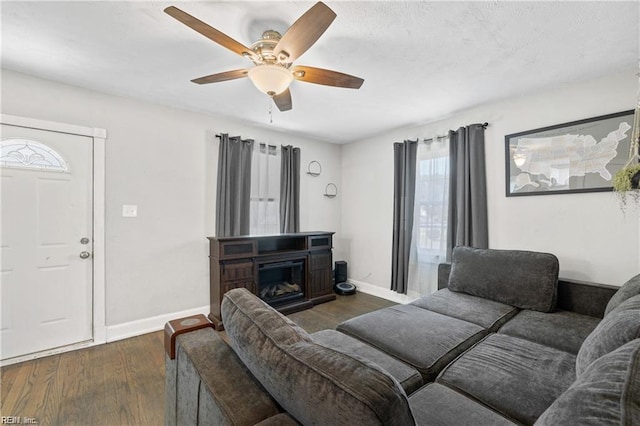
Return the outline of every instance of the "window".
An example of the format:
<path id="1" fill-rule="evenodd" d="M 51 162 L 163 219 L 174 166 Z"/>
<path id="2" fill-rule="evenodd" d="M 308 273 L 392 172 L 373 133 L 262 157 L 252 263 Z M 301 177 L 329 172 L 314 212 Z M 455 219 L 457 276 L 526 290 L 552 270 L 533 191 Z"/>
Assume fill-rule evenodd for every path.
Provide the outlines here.
<path id="1" fill-rule="evenodd" d="M 23 139 L 8 139 L 0 141 L 0 166 L 44 170 L 64 172 L 69 172 L 67 164 L 60 154 L 53 149 L 39 142 Z"/>
<path id="2" fill-rule="evenodd" d="M 262 143 L 254 145 L 253 152 L 251 174 L 250 219 L 250 231 L 251 235 L 261 235 L 276 234 L 280 232 L 280 219 L 279 215 L 280 197 L 280 174 L 281 164 L 280 151 L 277 146 Z"/>
<path id="3" fill-rule="evenodd" d="M 433 142 L 419 143 L 417 150 L 417 161 L 413 232 L 410 252 L 408 290 L 422 295 L 431 293 L 437 290 L 437 270 L 438 264 L 446 260 L 447 230 L 449 199 L 449 147 L 448 138 L 436 138 Z"/>
<path id="4" fill-rule="evenodd" d="M 439 254 L 441 250 L 446 244 L 446 235 L 448 208 L 449 172 L 448 146 L 444 143 L 438 143 L 442 146 L 433 146 L 429 147 L 425 144 L 425 149 L 418 148 L 418 164 L 415 201 L 416 215 L 413 225 L 418 227 L 418 233 L 417 244 L 419 251 L 426 255 L 434 255 Z"/>

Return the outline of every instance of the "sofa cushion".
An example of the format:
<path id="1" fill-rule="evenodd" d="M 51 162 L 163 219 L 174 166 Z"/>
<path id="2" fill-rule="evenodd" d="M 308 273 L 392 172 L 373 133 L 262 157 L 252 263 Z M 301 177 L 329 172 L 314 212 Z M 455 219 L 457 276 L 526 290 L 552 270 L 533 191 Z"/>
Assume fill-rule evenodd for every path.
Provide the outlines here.
<path id="1" fill-rule="evenodd" d="M 601 319 L 566 311 L 558 311 L 551 313 L 544 313 L 536 311 L 523 310 L 501 327 L 498 332 L 538 343 L 571 353 L 575 355 L 588 335 L 593 331 Z"/>
<path id="2" fill-rule="evenodd" d="M 605 316 L 623 302 L 628 299 L 632 297 L 640 294 L 640 273 L 630 279 L 619 288 L 609 301 L 606 307 L 605 312 Z"/>
<path id="3" fill-rule="evenodd" d="M 393 377 L 373 363 L 315 343 L 308 334 L 247 290 L 239 287 L 226 293 L 221 306 L 222 317 L 231 345 L 239 357 L 256 378 L 286 411 L 302 424 L 369 424 L 410 425 L 415 424 L 405 393 Z"/>
<path id="4" fill-rule="evenodd" d="M 640 337 L 640 295 L 627 299 L 610 312 L 604 318 L 587 338 L 581 347 L 577 357 L 576 368 L 577 375 L 580 376 L 591 363 L 602 356 L 618 348 L 628 342 L 632 340 Z"/>
<path id="5" fill-rule="evenodd" d="M 447 387 L 437 383 L 430 383 L 408 398 L 417 424 L 424 425 L 447 426 L 451 425 L 462 426 L 476 426 L 480 425 L 503 426 L 515 424 L 498 413 L 459 393 Z"/>
<path id="6" fill-rule="evenodd" d="M 557 289 L 559 265 L 558 260 L 554 255 L 546 253 L 512 250 L 479 249 L 467 247 L 457 247 L 453 249 L 452 260 L 452 266 L 448 284 L 450 290 L 469 294 L 525 309 L 550 312 L 555 309 L 557 298 Z"/>
<path id="7" fill-rule="evenodd" d="M 417 370 L 393 357 L 361 341 L 340 332 L 333 330 L 324 330 L 311 334 L 312 339 L 317 343 L 330 348 L 369 360 L 379 366 L 393 376 L 400 384 L 408 395 L 420 388 L 423 384 L 422 377 Z"/>
<path id="8" fill-rule="evenodd" d="M 533 423 L 575 380 L 575 356 L 566 352 L 521 339 L 501 334 L 492 334 L 476 345 L 445 368 L 437 379 L 438 383 L 444 384 L 471 396 L 493 409 L 502 413 L 515 421 L 527 424 Z"/>
<path id="9" fill-rule="evenodd" d="M 477 325 L 440 314 L 412 305 L 396 305 L 353 318 L 338 325 L 338 330 L 370 344 L 414 367 L 421 373 L 425 381 L 432 381 L 443 367 L 487 334 L 486 330 Z"/>
<path id="10" fill-rule="evenodd" d="M 581 376 L 545 411 L 535 424 L 540 425 L 564 425 L 569 424 L 584 425 L 588 424 L 607 425 L 640 425 L 640 339 L 635 339 L 612 352 L 603 356 L 588 366 Z"/>
<path id="11" fill-rule="evenodd" d="M 491 331 L 495 330 L 518 312 L 518 308 L 491 300 L 470 295 L 465 293 L 453 292 L 447 289 L 443 289 L 432 294 L 424 296 L 410 303 L 412 305 L 455 318 L 476 324 Z"/>

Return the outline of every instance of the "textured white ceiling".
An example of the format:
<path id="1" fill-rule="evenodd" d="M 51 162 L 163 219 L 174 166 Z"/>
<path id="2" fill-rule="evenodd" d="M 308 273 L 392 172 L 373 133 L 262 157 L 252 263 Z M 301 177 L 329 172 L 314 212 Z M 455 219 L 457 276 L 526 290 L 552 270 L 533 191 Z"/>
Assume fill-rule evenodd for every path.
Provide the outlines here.
<path id="1" fill-rule="evenodd" d="M 365 78 L 361 90 L 341 89 L 293 81 L 292 85 L 293 111 L 281 113 L 273 107 L 273 123 L 268 122 L 270 100 L 245 79 L 200 86 L 189 81 L 207 74 L 251 66 L 250 62 L 217 45 L 164 13 L 162 9 L 173 4 L 248 46 L 267 28 L 282 32 L 314 3 L 299 1 L 261 2 L 187 2 L 181 1 L 111 2 L 2 2 L 0 6 L 2 43 L 1 58 L 3 68 L 109 93 L 127 96 L 185 109 L 239 118 L 250 123 L 337 143 L 358 140 L 389 129 L 431 121 L 469 107 L 530 92 L 539 88 L 592 78 L 618 70 L 638 67 L 640 2 L 601 1 L 581 2 L 506 2 L 500 1 L 448 2 L 349 2 L 325 1 L 338 15 L 334 22 L 316 44 L 295 63 L 326 68 Z"/>

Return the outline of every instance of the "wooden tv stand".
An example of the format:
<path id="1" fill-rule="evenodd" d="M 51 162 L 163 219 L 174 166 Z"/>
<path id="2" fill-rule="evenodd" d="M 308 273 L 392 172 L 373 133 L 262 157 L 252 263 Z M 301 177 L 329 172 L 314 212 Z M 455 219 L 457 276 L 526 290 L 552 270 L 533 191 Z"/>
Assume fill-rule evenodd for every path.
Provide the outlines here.
<path id="1" fill-rule="evenodd" d="M 273 270 L 279 267 L 292 269 L 300 282 L 298 286 L 300 292 L 286 298 L 265 300 L 280 312 L 286 314 L 310 308 L 314 305 L 335 299 L 332 280 L 332 232 L 306 232 L 263 236 L 209 237 L 210 247 L 210 313 L 208 317 L 213 323 L 216 330 L 224 330 L 220 313 L 220 305 L 224 294 L 231 289 L 243 287 L 258 295 L 268 293 L 264 288 L 265 283 L 260 281 L 260 276 L 264 276 L 263 271 Z"/>

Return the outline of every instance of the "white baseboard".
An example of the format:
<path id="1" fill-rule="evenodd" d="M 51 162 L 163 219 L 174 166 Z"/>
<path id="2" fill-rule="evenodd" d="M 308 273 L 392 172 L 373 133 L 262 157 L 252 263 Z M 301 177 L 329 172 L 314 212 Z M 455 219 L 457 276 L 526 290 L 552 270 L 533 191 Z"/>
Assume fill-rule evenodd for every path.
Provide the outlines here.
<path id="1" fill-rule="evenodd" d="M 100 334 L 106 334 L 106 341 L 97 336 L 92 340 L 87 341 L 12 358 L 0 361 L 0 367 L 6 366 L 22 362 L 81 349 L 100 345 L 106 343 L 120 340 L 144 334 L 161 330 L 164 328 L 165 323 L 171 320 L 198 314 L 208 315 L 210 306 L 206 306 L 157 316 L 106 327 L 100 330 Z"/>
<path id="2" fill-rule="evenodd" d="M 348 282 L 355 285 L 358 291 L 378 297 L 386 299 L 397 303 L 404 304 L 408 303 L 420 297 L 420 295 L 416 293 L 402 294 L 395 292 L 389 289 L 382 288 L 376 285 L 371 284 L 351 279 L 347 279 Z"/>
<path id="3" fill-rule="evenodd" d="M 202 307 L 166 314 L 109 326 L 105 326 L 106 342 L 112 342 L 152 332 L 158 331 L 163 329 L 166 322 L 175 319 L 200 314 L 208 315 L 210 308 L 208 305 Z M 395 302 L 404 304 L 416 299 L 420 295 L 411 293 L 407 295 L 397 293 L 372 284 L 349 279 L 348 281 L 356 286 L 358 291 Z M 10 365 L 16 363 L 65 352 L 98 345 L 105 343 L 104 341 L 88 341 L 73 345 L 18 357 L 12 359 L 0 361 L 0 366 Z"/>
<path id="4" fill-rule="evenodd" d="M 90 341 L 81 342 L 70 345 L 60 347 L 24 355 L 11 358 L 0 361 L 0 367 L 3 367 L 27 361 L 29 361 L 49 356 L 63 353 L 98 345 L 98 343 L 93 340 L 88 340 Z"/>
<path id="5" fill-rule="evenodd" d="M 198 314 L 208 315 L 210 309 L 209 305 L 201 307 L 157 316 L 106 327 L 106 342 L 111 342 L 128 338 L 164 329 L 165 323 L 171 320 Z M 348 279 L 349 282 L 355 285 L 358 291 L 398 303 L 404 304 L 412 301 L 420 297 L 418 293 L 400 294 L 395 292 L 369 283 Z"/>
<path id="6" fill-rule="evenodd" d="M 106 341 L 111 342 L 161 330 L 164 328 L 165 323 L 171 320 L 199 314 L 207 315 L 210 309 L 209 305 L 203 307 L 186 310 L 133 321 L 114 325 L 106 327 Z"/>
<path id="7" fill-rule="evenodd" d="M 162 330 L 166 322 L 175 319 L 200 314 L 208 315 L 210 309 L 209 304 L 205 306 L 156 316 L 119 324 L 104 327 L 99 333 L 105 336 L 105 340 L 98 338 L 104 336 L 96 336 L 96 339 L 88 341 L 23 356 L 0 361 L 0 366 L 31 360 L 47 356 L 66 352 L 120 340 Z"/>

